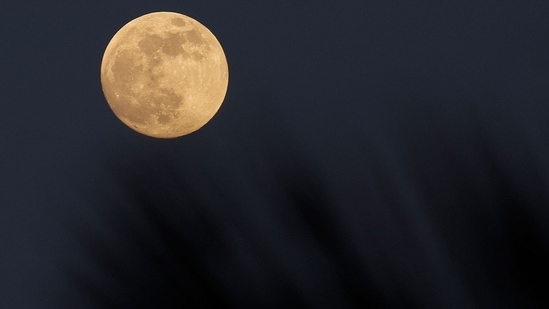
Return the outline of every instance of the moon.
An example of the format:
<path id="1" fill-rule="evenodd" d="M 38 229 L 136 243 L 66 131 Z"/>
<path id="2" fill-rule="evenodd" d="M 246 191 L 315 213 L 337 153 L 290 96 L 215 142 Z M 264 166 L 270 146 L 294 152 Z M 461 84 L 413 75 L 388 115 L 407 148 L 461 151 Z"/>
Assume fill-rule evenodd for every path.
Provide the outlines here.
<path id="1" fill-rule="evenodd" d="M 115 115 L 126 125 L 139 133 L 156 138 L 175 138 L 194 132 L 202 127 L 217 113 L 226 95 L 228 84 L 228 65 L 222 46 L 210 30 L 193 18 L 175 12 L 156 12 L 141 16 L 124 25 L 113 37 L 106 48 L 101 62 L 101 86 L 107 102 Z"/>

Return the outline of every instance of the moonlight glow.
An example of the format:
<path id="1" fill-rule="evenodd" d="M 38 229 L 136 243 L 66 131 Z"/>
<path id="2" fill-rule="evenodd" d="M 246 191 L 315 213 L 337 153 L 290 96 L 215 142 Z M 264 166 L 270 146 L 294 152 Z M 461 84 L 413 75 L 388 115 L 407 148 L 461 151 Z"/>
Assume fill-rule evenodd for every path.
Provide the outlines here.
<path id="1" fill-rule="evenodd" d="M 213 117 L 220 107 L 226 94 L 228 83 L 228 65 L 221 45 L 210 31 L 196 20 L 181 14 L 168 12 L 159 12 L 145 15 L 131 21 L 118 31 L 108 45 L 104 54 L 101 67 L 101 82 L 105 97 L 115 115 L 125 124 L 136 131 L 149 136 L 160 138 L 173 138 L 191 133 L 199 129 Z"/>

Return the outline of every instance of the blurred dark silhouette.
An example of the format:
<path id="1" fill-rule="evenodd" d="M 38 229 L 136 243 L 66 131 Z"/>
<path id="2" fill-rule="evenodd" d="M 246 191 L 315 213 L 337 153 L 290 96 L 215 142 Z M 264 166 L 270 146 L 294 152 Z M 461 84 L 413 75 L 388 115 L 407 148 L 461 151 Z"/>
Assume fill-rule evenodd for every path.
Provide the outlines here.
<path id="1" fill-rule="evenodd" d="M 153 140 L 143 148 L 104 154 L 104 169 L 112 174 L 111 182 L 94 186 L 96 214 L 72 219 L 71 234 L 77 235 L 81 257 L 71 259 L 80 263 L 68 269 L 71 281 L 91 307 L 128 308 L 177 308 L 191 305 L 199 307 L 271 308 L 292 307 L 323 308 L 544 308 L 548 303 L 549 254 L 545 221 L 547 217 L 547 196 L 534 161 L 526 159 L 535 154 L 520 148 L 507 148 L 486 128 L 487 120 L 467 107 L 486 103 L 445 99 L 464 108 L 449 114 L 436 108 L 435 101 L 411 101 L 418 109 L 393 118 L 392 126 L 407 128 L 390 132 L 371 132 L 368 125 L 344 124 L 329 129 L 335 138 L 300 140 L 299 125 L 287 123 L 273 100 L 253 92 L 246 98 L 248 102 L 261 101 L 270 108 L 248 106 L 255 118 L 245 120 L 236 117 L 234 126 L 219 136 L 214 132 L 181 144 Z M 253 137 L 243 132 L 256 130 Z"/>

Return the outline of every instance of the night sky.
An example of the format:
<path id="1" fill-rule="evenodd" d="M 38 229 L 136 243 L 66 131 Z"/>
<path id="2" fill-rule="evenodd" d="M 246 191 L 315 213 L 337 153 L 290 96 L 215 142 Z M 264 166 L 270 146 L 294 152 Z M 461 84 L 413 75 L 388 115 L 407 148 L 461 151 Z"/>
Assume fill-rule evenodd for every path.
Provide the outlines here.
<path id="1" fill-rule="evenodd" d="M 549 2 L 529 0 L 456 1 L 432 0 L 168 1 L 0 0 L 0 308 L 182 308 L 186 306 L 236 308 L 549 308 Z M 134 132 L 118 121 L 105 100 L 100 85 L 100 62 L 110 38 L 128 21 L 153 11 L 174 11 L 193 17 L 209 28 L 223 45 L 229 65 L 228 95 L 216 116 L 201 131 L 173 140 L 154 139 Z"/>

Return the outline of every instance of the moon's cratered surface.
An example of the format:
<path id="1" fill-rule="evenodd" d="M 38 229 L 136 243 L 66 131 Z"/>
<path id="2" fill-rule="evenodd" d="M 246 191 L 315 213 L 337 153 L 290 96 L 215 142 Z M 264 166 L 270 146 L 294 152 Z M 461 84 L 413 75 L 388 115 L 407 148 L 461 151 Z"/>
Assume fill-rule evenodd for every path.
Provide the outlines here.
<path id="1" fill-rule="evenodd" d="M 204 25 L 189 17 L 178 13 L 166 12 L 157 12 L 144 15 L 129 22 L 116 33 L 106 48 L 101 65 L 101 84 L 106 99 L 114 114 L 125 124 L 136 131 L 149 136 L 160 138 L 172 138 L 182 136 L 198 130 L 212 118 L 220 107 L 226 95 L 228 84 L 228 67 L 224 51 L 215 36 Z"/>

